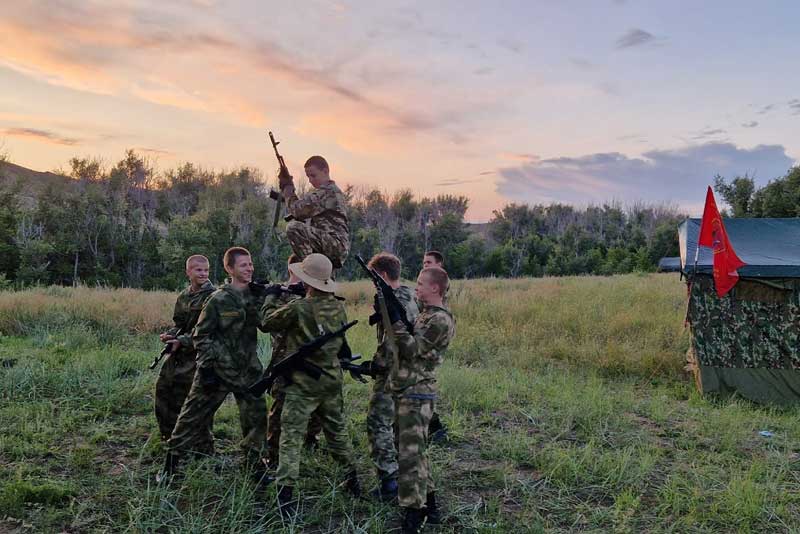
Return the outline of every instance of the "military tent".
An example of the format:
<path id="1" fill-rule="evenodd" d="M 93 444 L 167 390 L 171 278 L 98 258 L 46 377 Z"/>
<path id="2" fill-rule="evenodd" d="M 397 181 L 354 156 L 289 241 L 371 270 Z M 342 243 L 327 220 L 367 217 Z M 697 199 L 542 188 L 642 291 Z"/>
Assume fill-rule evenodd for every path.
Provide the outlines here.
<path id="1" fill-rule="evenodd" d="M 740 280 L 726 297 L 719 298 L 714 290 L 712 249 L 698 246 L 700 219 L 687 219 L 679 227 L 681 269 L 689 285 L 689 298 L 687 316 L 691 339 L 687 368 L 693 372 L 698 389 L 703 393 L 737 394 L 757 402 L 786 405 L 800 403 L 800 219 L 725 219 L 724 224 L 734 250 L 747 265 L 739 269 Z"/>
<path id="2" fill-rule="evenodd" d="M 680 257 L 662 257 L 659 261 L 657 268 L 657 272 L 681 272 L 681 264 Z"/>

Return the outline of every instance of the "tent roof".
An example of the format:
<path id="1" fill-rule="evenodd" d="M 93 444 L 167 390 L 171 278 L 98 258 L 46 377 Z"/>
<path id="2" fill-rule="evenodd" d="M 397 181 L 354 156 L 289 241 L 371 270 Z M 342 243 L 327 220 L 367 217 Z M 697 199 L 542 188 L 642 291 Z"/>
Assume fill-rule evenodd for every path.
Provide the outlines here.
<path id="1" fill-rule="evenodd" d="M 724 225 L 735 252 L 747 265 L 738 270 L 739 276 L 757 278 L 800 278 L 800 218 L 724 218 Z M 695 255 L 699 235 L 700 219 L 691 217 L 679 225 L 680 256 L 683 272 L 694 272 Z M 713 253 L 710 247 L 700 247 L 697 263 L 697 273 L 713 274 Z"/>
<path id="2" fill-rule="evenodd" d="M 681 257 L 663 257 L 659 260 L 658 267 L 658 272 L 677 272 L 681 271 Z"/>

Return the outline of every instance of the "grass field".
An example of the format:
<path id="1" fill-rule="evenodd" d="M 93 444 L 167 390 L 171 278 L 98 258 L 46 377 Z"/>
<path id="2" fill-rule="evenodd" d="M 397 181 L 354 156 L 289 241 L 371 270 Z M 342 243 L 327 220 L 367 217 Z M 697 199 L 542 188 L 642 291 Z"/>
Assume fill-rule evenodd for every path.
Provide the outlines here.
<path id="1" fill-rule="evenodd" d="M 450 299 L 457 321 L 457 334 L 439 374 L 443 399 L 438 408 L 449 428 L 450 442 L 432 449 L 434 472 L 447 518 L 437 532 L 800 532 L 800 421 L 797 410 L 765 409 L 737 399 L 713 400 L 699 397 L 681 370 L 689 338 L 683 328 L 685 288 L 674 275 L 627 276 L 454 282 Z M 397 509 L 368 500 L 353 501 L 340 491 L 341 474 L 323 449 L 304 458 L 302 516 L 296 523 L 284 524 L 274 510 L 274 489 L 265 498 L 256 496 L 248 478 L 238 467 L 236 404 L 227 401 L 215 419 L 218 457 L 188 465 L 184 479 L 164 489 L 152 482 L 164 456 L 152 411 L 153 372 L 146 367 L 160 348 L 155 334 L 168 325 L 174 294 L 128 290 L 44 288 L 20 292 L 0 292 L 0 359 L 17 359 L 16 366 L 0 369 L 0 532 L 294 532 L 388 532 L 398 529 Z M 364 426 L 368 386 L 345 379 L 350 432 L 365 488 L 376 483 L 368 458 Z M 353 282 L 344 287 L 351 318 L 367 318 L 372 286 Z M 375 338 L 364 323 L 349 337 L 355 351 L 370 355 Z M 759 436 L 760 429 L 775 433 L 770 439 Z"/>

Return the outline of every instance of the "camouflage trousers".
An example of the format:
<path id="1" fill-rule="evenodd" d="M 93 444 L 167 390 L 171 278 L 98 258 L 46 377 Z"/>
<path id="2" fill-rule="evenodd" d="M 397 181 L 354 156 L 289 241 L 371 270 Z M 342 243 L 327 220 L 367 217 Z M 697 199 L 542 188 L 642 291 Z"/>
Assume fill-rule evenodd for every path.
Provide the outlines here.
<path id="1" fill-rule="evenodd" d="M 428 429 L 434 406 L 434 401 L 430 399 L 423 399 L 402 397 L 396 399 L 399 442 L 399 505 L 402 507 L 420 509 L 424 507 L 426 501 L 427 493 L 434 491 L 434 487 L 427 450 Z"/>
<path id="2" fill-rule="evenodd" d="M 376 376 L 373 384 L 373 388 L 369 403 L 366 424 L 372 462 L 376 468 L 380 479 L 384 480 L 396 475 L 398 468 L 397 452 L 394 427 L 396 419 L 394 396 L 386 391 L 386 376 Z"/>
<path id="3" fill-rule="evenodd" d="M 276 383 L 271 392 L 272 402 L 269 410 L 267 438 L 267 460 L 270 466 L 277 466 L 279 459 L 279 453 L 281 430 L 281 418 L 285 401 L 285 393 L 283 389 L 284 386 Z M 322 422 L 319 413 L 319 408 L 310 415 L 305 438 L 306 445 L 316 444 L 317 439 L 322 430 Z"/>
<path id="4" fill-rule="evenodd" d="M 206 453 L 209 451 L 203 449 L 204 439 L 214 415 L 231 391 L 222 384 L 212 385 L 202 385 L 200 373 L 195 373 L 191 388 L 179 415 L 171 437 L 167 443 L 169 451 L 179 456 L 188 452 Z M 233 392 L 239 411 L 239 417 L 243 438 L 239 445 L 251 459 L 263 458 L 266 446 L 267 415 L 265 398 L 257 398 L 246 392 Z"/>
<path id="5" fill-rule="evenodd" d="M 346 257 L 349 251 L 349 246 L 340 242 L 330 234 L 315 228 L 305 223 L 298 221 L 292 221 L 287 224 L 286 231 L 287 239 L 294 253 L 298 256 L 300 260 L 313 253 L 319 253 L 324 255 L 330 259 L 334 268 L 341 268 Z"/>
<path id="6" fill-rule="evenodd" d="M 318 412 L 327 442 L 327 448 L 335 460 L 349 469 L 354 468 L 352 461 L 352 451 L 346 429 L 341 384 L 336 392 L 325 391 L 313 392 L 301 391 L 293 385 L 286 388 L 284 405 L 281 416 L 281 431 L 279 449 L 279 464 L 276 476 L 277 483 L 283 486 L 295 486 L 299 477 L 300 460 L 304 436 L 306 435 L 310 416 L 314 410 Z"/>
<path id="7" fill-rule="evenodd" d="M 159 372 L 155 387 L 154 409 L 162 441 L 168 440 L 171 436 L 183 404 L 189 393 L 195 373 L 196 365 L 193 351 L 182 351 L 177 354 L 167 356 Z M 202 439 L 201 448 L 209 452 L 213 451 L 212 418 L 208 422 L 207 430 Z"/>

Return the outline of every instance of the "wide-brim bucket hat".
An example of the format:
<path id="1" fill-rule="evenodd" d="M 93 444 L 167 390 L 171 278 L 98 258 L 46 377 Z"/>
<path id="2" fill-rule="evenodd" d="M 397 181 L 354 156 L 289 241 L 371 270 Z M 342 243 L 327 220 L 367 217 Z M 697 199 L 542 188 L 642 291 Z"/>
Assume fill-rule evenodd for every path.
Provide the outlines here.
<path id="1" fill-rule="evenodd" d="M 334 293 L 337 288 L 337 283 L 331 278 L 332 272 L 332 263 L 324 254 L 314 253 L 307 256 L 302 262 L 290 264 L 289 267 L 290 272 L 299 278 L 306 284 L 321 291 L 329 293 Z"/>

